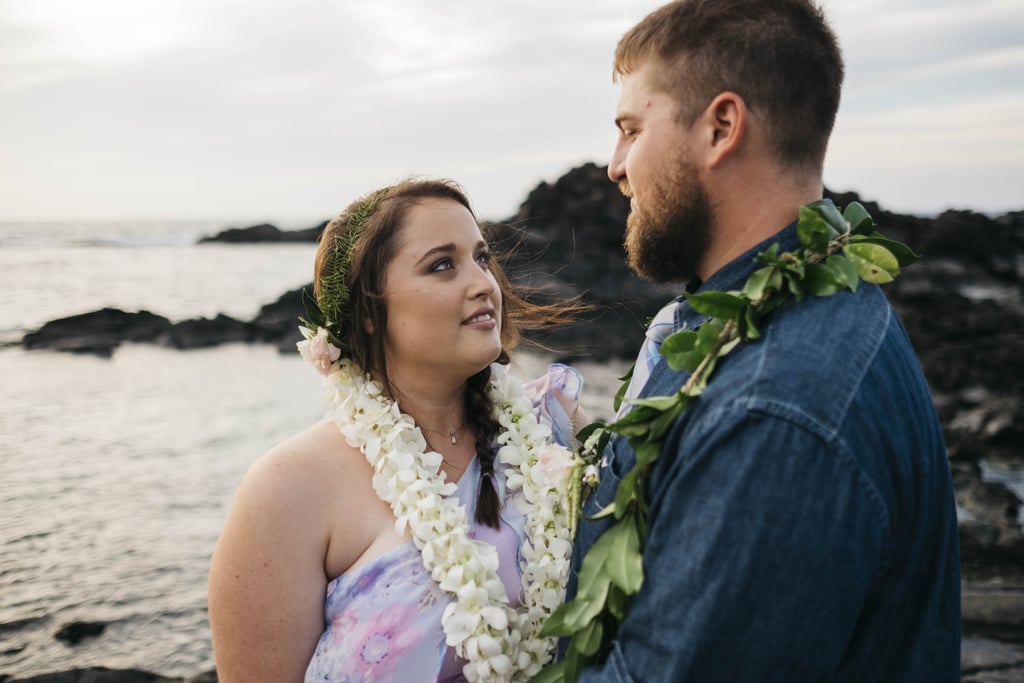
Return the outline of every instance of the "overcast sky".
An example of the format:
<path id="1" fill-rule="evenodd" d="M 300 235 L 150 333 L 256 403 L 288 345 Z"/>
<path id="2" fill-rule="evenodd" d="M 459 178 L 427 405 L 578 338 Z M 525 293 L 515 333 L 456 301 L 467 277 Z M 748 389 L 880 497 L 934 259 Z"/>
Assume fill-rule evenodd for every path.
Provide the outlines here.
<path id="1" fill-rule="evenodd" d="M 644 0 L 60 0 L 0 0 L 0 220 L 210 219 L 238 224 L 265 220 L 296 228 L 334 215 L 357 195 L 407 175 L 443 175 L 466 186 L 482 219 L 508 218 L 539 180 L 552 180 L 584 161 L 606 164 L 616 132 L 612 122 L 618 90 L 609 77 L 613 48 L 620 35 L 660 2 Z M 892 210 L 922 214 L 963 207 L 991 213 L 1024 208 L 1024 0 L 827 0 L 824 5 L 840 37 L 847 64 L 847 85 L 826 164 L 826 183 L 835 190 L 854 190 Z"/>

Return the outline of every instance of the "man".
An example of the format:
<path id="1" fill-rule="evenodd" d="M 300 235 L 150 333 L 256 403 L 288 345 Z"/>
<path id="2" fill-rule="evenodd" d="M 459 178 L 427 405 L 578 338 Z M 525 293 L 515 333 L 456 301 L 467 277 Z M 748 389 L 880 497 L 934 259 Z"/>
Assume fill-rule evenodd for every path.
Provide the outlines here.
<path id="1" fill-rule="evenodd" d="M 674 423 L 645 485 L 649 508 L 643 557 L 644 581 L 613 641 L 580 681 L 852 681 L 958 681 L 960 648 L 959 561 L 956 515 L 947 457 L 928 389 L 904 330 L 878 286 L 862 283 L 856 292 L 789 302 L 764 321 L 761 338 L 741 345 L 720 361 L 706 390 Z M 631 267 L 654 282 L 687 281 L 689 291 L 738 290 L 757 267 L 752 257 L 776 242 L 783 251 L 795 248 L 798 207 L 822 198 L 822 163 L 839 101 L 844 66 L 835 37 L 818 9 L 806 0 L 680 0 L 652 12 L 620 40 L 613 67 L 622 91 L 615 119 L 619 134 L 608 174 L 632 200 L 625 241 Z M 609 446 L 598 487 L 588 499 L 575 547 L 574 577 L 586 552 L 614 519 L 585 519 L 614 500 L 616 486 L 636 461 L 626 439 L 617 436 Z M 672 371 L 662 358 L 646 378 L 639 363 L 632 392 L 642 397 L 672 394 L 689 373 Z M 704 319 L 683 300 L 667 317 L 669 328 L 694 330 Z"/>

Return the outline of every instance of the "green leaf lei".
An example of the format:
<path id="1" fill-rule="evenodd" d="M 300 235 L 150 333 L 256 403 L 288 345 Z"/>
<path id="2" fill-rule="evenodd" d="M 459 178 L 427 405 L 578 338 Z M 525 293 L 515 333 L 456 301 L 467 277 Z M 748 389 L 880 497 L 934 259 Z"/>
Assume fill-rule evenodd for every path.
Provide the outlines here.
<path id="1" fill-rule="evenodd" d="M 710 291 L 685 296 L 694 310 L 710 318 L 694 331 L 679 331 L 667 337 L 660 348 L 671 369 L 692 372 L 684 386 L 672 395 L 629 400 L 632 410 L 611 424 L 598 422 L 585 427 L 578 435 L 583 444 L 570 489 L 592 488 L 597 482 L 582 473 L 598 459 L 614 434 L 627 438 L 636 456 L 636 466 L 621 479 L 614 502 L 594 515 L 593 520 L 613 515 L 617 521 L 599 537 L 582 560 L 576 597 L 553 612 L 541 631 L 544 636 L 570 637 L 564 658 L 532 678 L 533 683 L 574 682 L 582 669 L 591 663 L 613 637 L 628 611 L 630 598 L 640 590 L 644 579 L 642 560 L 648 505 L 644 488 L 651 467 L 659 457 L 662 442 L 675 421 L 706 388 L 717 362 L 740 344 L 758 340 L 765 317 L 791 298 L 799 301 L 804 295 L 829 296 L 843 290 L 855 291 L 860 281 L 882 284 L 892 281 L 903 267 L 920 258 L 905 245 L 886 239 L 875 230 L 872 218 L 860 203 L 850 203 L 842 214 L 831 202 L 821 200 L 800 208 L 797 232 L 801 246 L 791 252 L 780 252 L 777 243 L 757 255 L 755 261 L 763 266 L 750 276 L 740 291 Z M 633 370 L 629 370 L 615 398 L 615 410 L 619 408 Z"/>
<path id="2" fill-rule="evenodd" d="M 299 318 L 311 332 L 323 327 L 327 330 L 329 342 L 344 352 L 351 350 L 350 342 L 352 309 L 349 304 L 350 294 L 348 286 L 349 270 L 354 245 L 363 231 L 367 221 L 381 200 L 386 197 L 391 188 L 387 187 L 375 192 L 351 209 L 346 219 L 346 230 L 334 230 L 331 234 L 333 254 L 320 278 L 319 296 L 315 299 L 306 289 L 302 289 L 302 301 L 306 314 L 306 319 Z"/>

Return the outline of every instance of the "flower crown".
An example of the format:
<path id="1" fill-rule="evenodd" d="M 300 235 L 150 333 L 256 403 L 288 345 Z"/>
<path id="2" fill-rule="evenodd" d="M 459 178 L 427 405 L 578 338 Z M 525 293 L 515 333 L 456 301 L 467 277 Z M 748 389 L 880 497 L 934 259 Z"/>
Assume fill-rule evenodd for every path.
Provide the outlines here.
<path id="1" fill-rule="evenodd" d="M 314 297 L 306 288 L 302 289 L 302 301 L 306 314 L 299 329 L 305 339 L 296 344 L 300 354 L 322 374 L 327 375 L 333 363 L 338 360 L 343 350 L 347 352 L 351 350 L 352 315 L 348 282 L 350 263 L 355 244 L 365 227 L 367 221 L 381 200 L 386 197 L 391 188 L 387 187 L 376 191 L 349 211 L 347 217 L 347 230 L 332 231 L 330 248 L 333 252 L 319 281 L 319 295 Z"/>

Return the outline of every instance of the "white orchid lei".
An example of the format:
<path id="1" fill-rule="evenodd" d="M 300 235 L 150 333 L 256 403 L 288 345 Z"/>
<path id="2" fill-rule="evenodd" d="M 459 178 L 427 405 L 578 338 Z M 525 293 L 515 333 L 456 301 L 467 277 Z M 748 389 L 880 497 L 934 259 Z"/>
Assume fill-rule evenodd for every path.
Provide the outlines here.
<path id="1" fill-rule="evenodd" d="M 556 639 L 538 635 L 545 621 L 564 600 L 572 544 L 564 482 L 550 480 L 545 472 L 566 470 L 551 463 L 572 456 L 567 449 L 552 443 L 550 425 L 538 418 L 531 399 L 520 383 L 501 366 L 493 365 L 488 389 L 501 430 L 497 460 L 505 465 L 506 495 L 526 517 L 523 543 L 521 547 L 523 600 L 521 607 L 510 608 L 504 587 L 497 573 L 498 557 L 495 547 L 470 538 L 467 513 L 451 495 L 456 487 L 440 472 L 441 454 L 427 450 L 427 442 L 413 420 L 349 359 L 336 359 L 328 345 L 310 352 L 316 335 L 306 329 L 299 350 L 323 373 L 322 361 L 330 365 L 324 381 L 329 408 L 328 413 L 348 443 L 362 452 L 374 470 L 373 485 L 377 495 L 393 509 L 399 534 L 408 529 L 432 578 L 452 599 L 441 618 L 447 644 L 467 662 L 462 672 L 469 681 L 522 682 L 537 674 L 551 658 Z"/>

